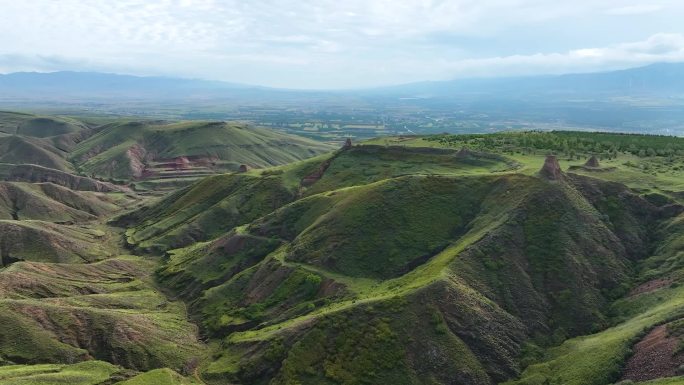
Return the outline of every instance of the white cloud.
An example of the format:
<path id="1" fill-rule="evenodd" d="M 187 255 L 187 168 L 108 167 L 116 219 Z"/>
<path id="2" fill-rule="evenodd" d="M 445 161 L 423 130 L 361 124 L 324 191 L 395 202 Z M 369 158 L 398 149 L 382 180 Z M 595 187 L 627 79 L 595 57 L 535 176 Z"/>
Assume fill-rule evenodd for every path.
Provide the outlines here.
<path id="1" fill-rule="evenodd" d="M 649 60 L 670 60 L 677 35 L 683 32 L 684 2 L 677 0 L 655 0 L 647 5 L 625 0 L 575 0 L 571 2 L 544 0 L 201 0 L 59 0 L 0 0 L 0 71 L 80 69 L 200 77 L 290 87 L 342 87 L 405 82 L 487 72 L 476 65 L 497 66 L 497 74 L 517 73 L 524 63 L 532 63 L 531 71 L 547 68 L 544 63 L 555 62 L 556 68 L 575 69 L 614 63 L 640 63 Z M 633 44 L 645 44 L 649 49 L 621 47 L 620 42 L 642 40 L 646 35 L 655 39 Z M 639 24 L 615 15 L 640 15 Z"/>
<path id="2" fill-rule="evenodd" d="M 618 68 L 642 65 L 658 62 L 677 62 L 684 61 L 684 34 L 656 34 L 643 41 L 625 43 L 607 47 L 574 49 L 563 53 L 541 53 L 529 55 L 515 55 L 500 57 L 462 60 L 446 64 L 452 73 L 469 76 L 477 75 L 482 76 L 493 76 L 503 73 L 509 75 L 558 74 L 572 72 L 579 72 Z"/>
<path id="3" fill-rule="evenodd" d="M 630 5 L 616 8 L 608 9 L 605 14 L 614 15 L 639 15 L 651 13 L 660 11 L 664 9 L 662 5 L 656 4 L 639 4 L 635 5 Z"/>

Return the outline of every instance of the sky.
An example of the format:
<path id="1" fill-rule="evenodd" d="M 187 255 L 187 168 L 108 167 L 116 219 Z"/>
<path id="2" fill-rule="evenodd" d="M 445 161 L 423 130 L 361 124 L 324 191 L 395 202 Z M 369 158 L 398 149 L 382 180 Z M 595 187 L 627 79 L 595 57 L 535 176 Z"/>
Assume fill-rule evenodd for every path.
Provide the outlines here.
<path id="1" fill-rule="evenodd" d="M 0 73 L 27 71 L 47 72 L 65 70 L 198 78 L 285 88 L 334 89 L 362 88 L 429 80 L 443 80 L 474 77 L 511 76 L 601 71 L 639 66 L 657 62 L 684 61 L 684 1 L 679 0 L 350 0 L 46 0 L 0 0 Z"/>

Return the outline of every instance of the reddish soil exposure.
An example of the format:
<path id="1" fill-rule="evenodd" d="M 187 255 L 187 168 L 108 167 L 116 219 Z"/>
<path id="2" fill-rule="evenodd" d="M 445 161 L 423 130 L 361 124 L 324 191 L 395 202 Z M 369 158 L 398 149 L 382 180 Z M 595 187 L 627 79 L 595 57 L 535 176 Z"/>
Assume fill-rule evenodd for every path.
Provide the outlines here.
<path id="1" fill-rule="evenodd" d="M 684 363 L 684 354 L 673 355 L 679 343 L 677 338 L 669 336 L 666 325 L 662 325 L 655 328 L 633 347 L 634 353 L 629 360 L 624 370 L 622 380 L 645 381 L 658 378 L 675 376 L 678 367 Z"/>
<path id="2" fill-rule="evenodd" d="M 174 159 L 174 163 L 172 165 L 173 168 L 177 170 L 178 169 L 184 169 L 189 168 L 190 164 L 189 158 L 182 156 Z"/>
<path id="3" fill-rule="evenodd" d="M 342 294 L 346 289 L 345 285 L 341 283 L 335 281 L 331 279 L 325 279 L 322 283 L 317 294 L 317 298 L 323 298 L 340 294 Z"/>
<path id="4" fill-rule="evenodd" d="M 545 160 L 545 162 L 541 170 L 540 169 L 540 174 L 548 179 L 555 180 L 562 179 L 562 174 L 560 166 L 556 156 L 552 155 L 548 155 Z"/>
<path id="5" fill-rule="evenodd" d="M 181 156 L 169 159 L 154 159 L 159 162 L 157 168 L 169 170 L 182 170 L 199 167 L 213 167 L 219 159 L 212 156 L 207 156 L 196 155 L 192 156 Z"/>
<path id="6" fill-rule="evenodd" d="M 223 248 L 223 251 L 228 254 L 232 254 L 240 252 L 244 247 L 248 238 L 240 235 L 236 235 L 226 238 L 222 238 L 213 243 L 211 250 L 212 252 L 219 248 Z"/>
<path id="7" fill-rule="evenodd" d="M 636 287 L 630 291 L 629 296 L 634 296 L 645 293 L 648 293 L 664 287 L 667 287 L 675 281 L 671 278 L 661 278 L 659 279 L 655 279 L 644 283 Z"/>
<path id="8" fill-rule="evenodd" d="M 327 169 L 330 166 L 332 159 L 328 159 L 320 165 L 317 170 L 304 177 L 301 181 L 301 186 L 309 186 L 320 180 Z"/>
<path id="9" fill-rule="evenodd" d="M 126 155 L 130 162 L 130 166 L 132 174 L 134 177 L 138 178 L 142 176 L 145 170 L 145 165 L 144 161 L 146 156 L 146 152 L 144 148 L 136 144 L 134 145 L 126 151 Z"/>

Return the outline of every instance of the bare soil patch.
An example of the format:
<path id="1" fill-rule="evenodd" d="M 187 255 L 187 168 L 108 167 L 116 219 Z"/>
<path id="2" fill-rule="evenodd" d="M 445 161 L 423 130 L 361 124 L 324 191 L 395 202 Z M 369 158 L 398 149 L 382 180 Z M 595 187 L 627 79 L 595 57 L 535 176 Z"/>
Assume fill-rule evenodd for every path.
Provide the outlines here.
<path id="1" fill-rule="evenodd" d="M 654 329 L 649 333 L 639 342 L 633 348 L 634 354 L 629 360 L 624 370 L 622 380 L 645 381 L 658 378 L 675 376 L 678 367 L 684 363 L 684 354 L 674 354 L 677 348 L 679 342 L 678 338 L 668 335 L 667 325 L 660 325 Z"/>

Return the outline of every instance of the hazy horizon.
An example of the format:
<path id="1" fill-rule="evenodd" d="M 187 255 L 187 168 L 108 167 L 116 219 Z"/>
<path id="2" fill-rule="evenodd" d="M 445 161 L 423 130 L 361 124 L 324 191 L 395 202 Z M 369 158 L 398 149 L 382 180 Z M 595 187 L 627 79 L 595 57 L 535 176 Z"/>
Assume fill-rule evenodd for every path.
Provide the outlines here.
<path id="1" fill-rule="evenodd" d="M 404 86 L 408 85 L 444 81 L 514 79 L 539 78 L 568 75 L 611 73 L 615 71 L 632 70 L 656 65 L 675 64 L 684 64 L 684 60 L 680 62 L 656 62 L 637 66 L 621 67 L 612 69 L 563 72 L 559 73 L 544 73 L 521 75 L 486 75 L 464 76 L 440 80 L 418 80 L 411 82 L 378 85 L 362 86 L 343 88 L 312 88 L 290 87 L 274 87 L 258 84 L 234 82 L 217 79 L 184 76 L 180 75 L 142 75 L 134 73 L 116 72 L 105 72 L 81 70 L 33 71 L 21 71 L 2 73 L 0 75 L 35 74 L 64 74 L 68 73 L 77 74 L 82 74 L 121 76 L 128 76 L 136 78 L 153 78 L 184 81 L 213 82 L 225 83 L 227 85 L 250 87 L 278 90 L 307 91 L 361 91 Z"/>
<path id="2" fill-rule="evenodd" d="M 340 89 L 363 88 L 427 81 L 477 77 L 499 77 L 594 72 L 637 67 L 654 63 L 684 61 L 684 29 L 679 22 L 684 15 L 684 4 L 671 0 L 644 2 L 613 0 L 595 2 L 582 0 L 569 4 L 535 0 L 445 1 L 416 0 L 396 1 L 349 1 L 342 4 L 331 1 L 265 1 L 248 3 L 206 0 L 168 0 L 152 3 L 136 0 L 111 2 L 66 0 L 61 2 L 35 1 L 28 3 L 0 2 L 0 73 L 72 71 L 191 78 L 290 89 Z"/>

